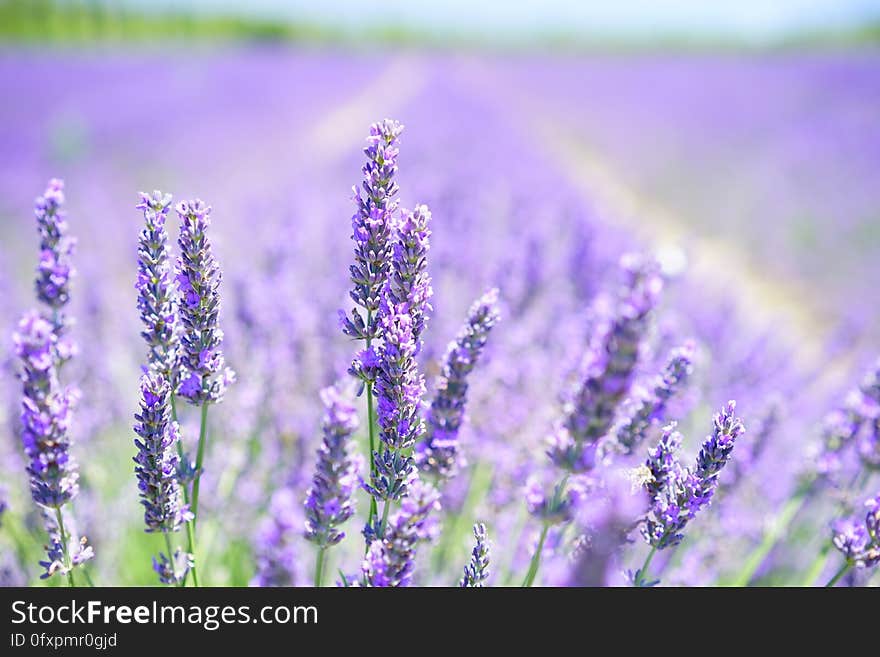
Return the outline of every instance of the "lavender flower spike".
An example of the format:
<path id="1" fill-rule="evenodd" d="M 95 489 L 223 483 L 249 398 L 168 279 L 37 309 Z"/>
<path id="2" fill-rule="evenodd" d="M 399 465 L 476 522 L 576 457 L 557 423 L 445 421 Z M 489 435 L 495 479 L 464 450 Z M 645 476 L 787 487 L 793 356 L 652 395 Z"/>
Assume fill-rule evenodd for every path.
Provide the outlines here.
<path id="1" fill-rule="evenodd" d="M 669 442 L 669 447 L 653 451 L 646 465 L 654 477 L 654 481 L 649 483 L 648 488 L 653 495 L 652 503 L 642 528 L 643 537 L 653 547 L 660 550 L 678 545 L 683 538 L 684 527 L 695 517 L 699 510 L 709 505 L 717 487 L 719 474 L 730 459 L 736 439 L 745 431 L 742 421 L 735 416 L 735 402 L 730 401 L 714 419 L 713 433 L 704 442 L 693 470 L 684 469 L 677 463 L 671 463 L 664 453 L 673 449 L 678 440 L 664 433 L 664 439 Z M 663 481 L 662 487 L 658 487 L 658 479 Z M 663 458 L 654 458 L 663 451 Z"/>
<path id="2" fill-rule="evenodd" d="M 609 434 L 607 448 L 625 455 L 631 454 L 644 438 L 652 423 L 662 418 L 667 403 L 686 383 L 693 369 L 694 344 L 689 342 L 673 351 L 668 362 L 663 371 L 655 377 L 649 389 L 639 390 L 634 398 L 624 405 L 621 419 L 616 422 Z"/>
<path id="3" fill-rule="evenodd" d="M 373 541 L 363 562 L 362 569 L 366 583 L 375 587 L 399 587 L 408 586 L 412 580 L 416 548 L 419 542 L 430 539 L 435 531 L 430 516 L 431 512 L 440 509 L 439 494 L 429 483 L 417 481 L 411 485 L 409 494 L 401 500 L 401 508 L 390 517 L 384 536 Z"/>
<path id="4" fill-rule="evenodd" d="M 29 460 L 28 471 L 30 478 L 32 497 L 36 503 L 57 510 L 76 496 L 79 490 L 77 465 L 70 452 L 71 441 L 69 435 L 73 407 L 79 395 L 72 389 L 62 390 L 58 381 L 54 351 L 57 338 L 50 323 L 32 311 L 24 315 L 13 338 L 17 355 L 22 363 L 23 395 L 21 409 L 21 438 L 25 453 Z"/>
<path id="5" fill-rule="evenodd" d="M 140 193 L 140 201 L 136 207 L 143 212 L 145 225 L 140 234 L 138 252 L 138 275 L 136 283 L 138 294 L 137 305 L 144 328 L 141 334 L 149 348 L 148 369 L 159 373 L 175 390 L 178 374 L 177 360 L 178 356 L 179 326 L 176 316 L 176 292 L 173 284 L 166 224 L 172 196 L 155 190 L 152 194 Z"/>
<path id="6" fill-rule="evenodd" d="M 37 297 L 51 309 L 53 327 L 60 337 L 69 322 L 62 312 L 70 299 L 70 282 L 75 273 L 71 260 L 77 241 L 67 234 L 67 224 L 63 208 L 64 200 L 63 181 L 56 179 L 51 179 L 44 194 L 36 199 L 34 209 L 40 240 L 40 255 L 35 286 Z"/>
<path id="7" fill-rule="evenodd" d="M 375 383 L 375 392 L 377 399 L 377 415 L 382 447 L 373 454 L 374 474 L 366 489 L 378 500 L 396 500 L 406 495 L 408 485 L 416 476 L 414 459 L 405 452 L 413 447 L 424 432 L 424 421 L 419 416 L 425 387 L 424 382 L 415 362 L 416 344 L 414 339 L 412 318 L 404 304 L 399 305 L 389 304 L 387 293 L 383 299 L 382 318 L 384 342 L 380 351 Z"/>
<path id="8" fill-rule="evenodd" d="M 483 523 L 478 523 L 473 526 L 473 531 L 476 541 L 475 545 L 472 551 L 471 561 L 464 569 L 464 574 L 458 585 L 463 588 L 470 587 L 483 587 L 485 582 L 489 576 L 490 553 L 488 544 L 486 528 Z"/>
<path id="9" fill-rule="evenodd" d="M 676 429 L 676 423 L 672 422 L 663 428 L 661 438 L 655 448 L 650 450 L 645 465 L 646 476 L 645 487 L 651 499 L 660 494 L 680 469 L 677 453 L 682 443 L 682 436 Z"/>
<path id="10" fill-rule="evenodd" d="M 359 426 L 355 408 L 342 396 L 336 387 L 328 387 L 321 391 L 321 398 L 325 408 L 323 424 L 323 441 L 319 449 L 315 474 L 305 502 L 305 538 L 323 548 L 339 543 L 346 535 L 337 529 L 354 514 L 355 508 L 354 493 L 358 486 L 360 460 L 352 452 L 352 435 Z"/>
<path id="11" fill-rule="evenodd" d="M 851 518 L 838 522 L 834 528 L 833 544 L 844 556 L 848 565 L 853 565 L 859 568 L 871 568 L 880 564 L 880 493 L 873 498 L 867 501 L 865 505 L 868 510 L 863 522 L 858 518 Z"/>
<path id="12" fill-rule="evenodd" d="M 454 475 L 460 464 L 458 435 L 465 416 L 468 387 L 468 376 L 475 368 L 485 346 L 490 332 L 499 319 L 498 289 L 491 289 L 473 303 L 469 311 L 467 320 L 454 341 L 447 348 L 444 366 L 436 387 L 436 392 L 426 417 L 426 431 L 423 439 L 417 446 L 416 461 L 421 472 L 429 473 L 441 478 L 448 478 Z"/>
<path id="13" fill-rule="evenodd" d="M 395 236 L 392 248 L 391 267 L 386 285 L 387 303 L 406 307 L 411 317 L 413 338 L 417 356 L 422 346 L 421 335 L 427 323 L 427 314 L 431 309 L 430 302 L 433 292 L 427 270 L 427 254 L 429 246 L 431 212 L 426 205 L 419 205 L 411 212 L 403 212 L 403 216 L 396 227 Z"/>
<path id="14" fill-rule="evenodd" d="M 350 269 L 353 286 L 350 295 L 354 302 L 367 312 L 367 318 L 362 317 L 356 307 L 348 317 L 340 310 L 340 316 L 343 332 L 353 338 L 370 340 L 376 336 L 380 328 L 377 314 L 380 308 L 382 292 L 388 276 L 391 257 L 391 235 L 394 214 L 397 209 L 396 195 L 399 188 L 394 179 L 397 172 L 398 138 L 404 127 L 393 120 L 387 119 L 371 126 L 368 146 L 363 150 L 368 159 L 363 168 L 362 189 L 354 188 L 354 199 L 358 209 L 352 218 L 352 238 L 355 243 L 353 264 Z"/>
<path id="15" fill-rule="evenodd" d="M 176 450 L 176 444 L 179 440 L 179 431 L 177 423 L 170 420 L 170 406 L 171 388 L 167 381 L 156 371 L 141 377 L 141 411 L 135 418 L 137 422 L 134 429 L 140 439 L 134 440 L 138 450 L 135 460 L 141 502 L 144 507 L 144 519 L 147 532 L 160 532 L 165 533 L 179 531 L 181 525 L 192 517 L 187 506 L 183 502 L 183 493 L 177 476 L 179 460 Z"/>
<path id="16" fill-rule="evenodd" d="M 221 402 L 228 385 L 234 382 L 234 372 L 226 367 L 222 349 L 223 335 L 219 325 L 221 271 L 212 251 L 207 232 L 210 222 L 211 207 L 199 200 L 180 202 L 175 209 L 181 221 L 179 242 L 180 252 L 177 275 L 181 298 L 180 318 L 183 326 L 181 341 L 181 360 L 182 372 L 179 394 L 195 405 Z"/>
<path id="17" fill-rule="evenodd" d="M 548 455 L 554 464 L 564 470 L 577 473 L 591 470 L 595 464 L 597 441 L 607 433 L 611 427 L 618 406 L 629 390 L 651 314 L 656 305 L 663 285 L 656 263 L 633 254 L 622 257 L 621 266 L 624 272 L 624 283 L 619 294 L 613 316 L 603 321 L 595 332 L 584 361 L 582 380 L 563 408 L 563 419 L 549 439 Z"/>
<path id="18" fill-rule="evenodd" d="M 842 464 L 842 452 L 863 433 L 863 428 L 868 425 L 867 435 L 858 441 L 858 451 L 863 463 L 871 468 L 875 457 L 880 464 L 880 455 L 873 453 L 876 448 L 880 454 L 876 438 L 880 421 L 880 359 L 874 367 L 866 374 L 859 387 L 850 391 L 842 406 L 829 413 L 824 420 L 821 451 L 818 457 L 817 472 L 822 477 L 831 477 L 838 473 Z"/>
<path id="19" fill-rule="evenodd" d="M 870 470 L 880 470 L 880 361 L 879 359 L 873 370 L 867 374 L 860 387 L 862 395 L 862 402 L 861 411 L 867 426 L 858 443 L 858 451 L 862 464 Z"/>
<path id="20" fill-rule="evenodd" d="M 274 493 L 270 502 L 268 516 L 258 527 L 255 543 L 255 551 L 257 566 L 256 574 L 250 583 L 251 586 L 264 587 L 295 586 L 302 581 L 302 562 L 297 539 L 301 534 L 303 523 L 301 498 L 291 489 L 286 487 L 278 490 Z"/>

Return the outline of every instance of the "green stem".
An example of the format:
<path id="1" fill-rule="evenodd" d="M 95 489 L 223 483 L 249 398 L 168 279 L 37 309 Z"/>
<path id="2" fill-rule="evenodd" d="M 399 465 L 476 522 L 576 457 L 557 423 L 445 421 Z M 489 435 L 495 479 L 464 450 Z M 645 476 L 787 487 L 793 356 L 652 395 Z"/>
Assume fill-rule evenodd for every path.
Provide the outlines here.
<path id="1" fill-rule="evenodd" d="M 172 421 L 176 423 L 178 422 L 178 416 L 176 404 L 176 397 L 172 394 L 170 397 L 171 413 Z M 186 458 L 182 440 L 177 440 L 177 449 L 180 460 L 183 462 Z M 189 503 L 189 489 L 184 485 L 183 490 L 185 504 Z"/>
<path id="2" fill-rule="evenodd" d="M 534 553 L 532 557 L 528 571 L 522 583 L 522 587 L 531 587 L 536 577 L 540 564 L 541 555 L 549 528 L 549 524 L 545 522 L 543 525 L 539 540 Z"/>
<path id="3" fill-rule="evenodd" d="M 533 556 L 527 573 L 522 585 L 524 587 L 530 587 L 534 581 L 540 566 L 541 555 L 543 547 L 549 529 L 549 525 L 545 520 L 536 550 Z M 566 473 L 559 483 L 555 487 L 553 497 L 549 508 L 556 510 L 558 508 L 564 495 L 566 487 L 570 474 Z"/>
<path id="4" fill-rule="evenodd" d="M 192 529 L 187 522 L 187 549 L 190 554 L 194 554 L 195 544 Z M 171 415 L 172 421 L 179 422 L 176 401 L 176 397 L 173 393 L 170 397 Z M 181 463 L 186 463 L 186 456 L 182 439 L 177 440 L 177 451 Z M 189 506 L 189 489 L 187 485 L 182 486 L 185 504 Z M 180 586 L 185 587 L 190 572 L 186 572 Z M 172 556 L 169 545 L 169 560 Z M 194 576 L 195 580 L 195 569 L 193 566 Z"/>
<path id="5" fill-rule="evenodd" d="M 195 479 L 193 483 L 192 502 L 190 507 L 193 517 L 192 521 L 194 528 L 197 524 L 200 483 L 201 479 L 205 447 L 207 439 L 207 423 L 208 403 L 203 403 L 201 409 L 201 417 L 199 439 L 195 466 L 196 472 Z"/>
<path id="6" fill-rule="evenodd" d="M 71 588 L 75 586 L 73 578 L 71 561 L 69 551 L 69 537 L 65 529 L 62 513 L 60 507 L 55 507 L 56 517 L 56 522 L 58 526 L 62 547 L 62 551 L 64 562 L 64 566 L 67 571 L 67 576 L 68 584 Z"/>
<path id="7" fill-rule="evenodd" d="M 389 513 L 392 501 L 386 498 L 383 510 L 381 526 L 381 535 L 384 536 L 387 525 Z"/>
<path id="8" fill-rule="evenodd" d="M 641 587 L 647 579 L 647 572 L 653 558 L 657 550 L 656 546 L 652 546 L 652 547 L 645 560 L 642 566 L 639 570 L 633 583 L 634 587 Z"/>
<path id="9" fill-rule="evenodd" d="M 207 423 L 208 403 L 203 403 L 201 409 L 201 420 L 195 468 L 196 469 L 191 500 L 190 509 L 193 517 L 187 524 L 188 551 L 193 556 L 193 565 L 191 569 L 194 586 L 200 587 L 197 571 L 196 543 L 195 536 L 198 508 L 200 484 L 205 447 L 207 436 Z"/>
<path id="10" fill-rule="evenodd" d="M 168 533 L 169 532 L 163 532 L 163 534 L 169 561 L 173 561 L 173 551 Z M 184 586 L 185 580 L 181 580 L 176 586 L 180 587 Z"/>
<path id="11" fill-rule="evenodd" d="M 816 558 L 807 570 L 802 582 L 800 586 L 806 587 L 814 585 L 817 579 L 824 570 L 829 559 L 830 543 L 826 543 L 819 552 Z"/>
<path id="12" fill-rule="evenodd" d="M 825 586 L 827 588 L 834 587 L 837 582 L 851 569 L 853 564 L 850 561 L 846 561 L 845 563 L 835 574 L 828 582 Z"/>
<path id="13" fill-rule="evenodd" d="M 315 587 L 317 588 L 321 587 L 323 575 L 326 547 L 321 547 L 319 548 L 316 561 L 314 583 Z"/>
<path id="14" fill-rule="evenodd" d="M 366 384 L 368 430 L 369 440 L 369 449 L 368 460 L 370 467 L 371 479 L 375 479 L 375 464 L 373 455 L 376 448 L 375 441 L 376 443 L 374 416 L 374 405 L 372 383 Z M 371 527 L 377 516 L 378 512 L 377 504 L 375 499 L 371 494 L 370 499 L 369 524 Z M 370 327 L 372 323 L 372 311 L 367 310 L 367 327 L 368 335 L 366 339 L 366 348 L 369 349 L 373 340 L 369 334 Z"/>
<path id="15" fill-rule="evenodd" d="M 807 485 L 788 501 L 781 511 L 774 519 L 765 533 L 761 544 L 746 557 L 743 567 L 730 583 L 734 586 L 743 587 L 749 584 L 757 571 L 767 557 L 787 533 L 798 512 L 805 506 L 810 497 L 811 489 Z"/>

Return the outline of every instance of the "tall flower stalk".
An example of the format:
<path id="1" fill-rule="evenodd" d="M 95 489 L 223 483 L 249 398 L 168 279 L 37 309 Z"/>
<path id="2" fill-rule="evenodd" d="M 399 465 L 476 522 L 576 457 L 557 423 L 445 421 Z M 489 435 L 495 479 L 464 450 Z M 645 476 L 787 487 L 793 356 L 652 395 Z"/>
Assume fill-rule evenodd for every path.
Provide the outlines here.
<path id="1" fill-rule="evenodd" d="M 325 408 L 325 413 L 322 426 L 323 440 L 318 450 L 318 457 L 314 476 L 305 501 L 305 537 L 317 546 L 318 552 L 316 561 L 314 583 L 317 588 L 322 585 L 325 554 L 328 548 L 339 543 L 346 535 L 338 528 L 355 513 L 354 493 L 358 487 L 360 461 L 352 451 L 351 435 L 356 431 L 358 424 L 355 408 L 346 400 L 336 387 L 322 389 L 321 398 Z"/>
<path id="2" fill-rule="evenodd" d="M 476 366 L 488 340 L 490 332 L 500 318 L 498 307 L 498 290 L 493 288 L 477 299 L 469 309 L 467 320 L 453 342 L 448 346 L 442 372 L 438 379 L 435 394 L 426 416 L 426 432 L 417 449 L 416 460 L 420 472 L 442 479 L 451 478 L 462 464 L 458 438 L 465 416 L 468 388 L 468 377 Z"/>
<path id="3" fill-rule="evenodd" d="M 166 225 L 172 197 L 155 190 L 152 194 L 141 193 L 137 208 L 143 211 L 144 227 L 140 233 L 138 251 L 138 272 L 136 287 L 138 294 L 137 305 L 144 328 L 141 333 L 149 349 L 146 370 L 159 373 L 170 386 L 173 396 L 179 376 L 178 365 L 179 323 L 177 319 L 177 302 Z"/>
<path id="4" fill-rule="evenodd" d="M 421 336 L 426 324 L 432 292 L 427 266 L 430 231 L 428 225 L 432 215 L 426 206 L 418 206 L 411 212 L 406 212 L 395 228 L 391 264 L 379 309 L 383 340 L 376 359 L 374 390 L 377 400 L 377 419 L 381 446 L 373 454 L 374 473 L 367 488 L 375 500 L 384 502 L 381 525 L 367 528 L 368 535 L 383 532 L 388 520 L 391 504 L 407 494 L 407 486 L 418 476 L 412 452 L 426 429 L 421 414 L 425 385 L 415 359 L 422 346 Z"/>
<path id="5" fill-rule="evenodd" d="M 51 179 L 43 195 L 35 200 L 34 212 L 40 241 L 39 247 L 40 251 L 35 282 L 36 298 L 47 307 L 47 319 L 52 325 L 57 338 L 53 348 L 59 366 L 71 358 L 78 350 L 66 334 L 73 321 L 65 312 L 71 296 L 71 282 L 76 273 L 72 260 L 76 245 L 76 239 L 68 234 L 68 225 L 63 207 L 65 201 L 63 180 Z"/>
<path id="6" fill-rule="evenodd" d="M 192 516 L 188 523 L 189 553 L 193 555 L 194 564 L 192 569 L 194 584 L 199 586 L 195 540 L 198 516 L 200 485 L 207 439 L 209 405 L 221 402 L 228 386 L 234 382 L 234 372 L 226 367 L 222 347 L 223 333 L 219 326 L 221 270 L 213 254 L 207 232 L 210 225 L 211 207 L 198 200 L 181 202 L 175 208 L 181 223 L 178 243 L 180 251 L 176 274 L 180 295 L 180 319 L 182 327 L 180 341 L 180 379 L 178 394 L 191 404 L 200 408 L 200 427 L 190 505 Z"/>
<path id="7" fill-rule="evenodd" d="M 181 557 L 171 544 L 169 534 L 178 532 L 183 524 L 191 520 L 192 516 L 184 499 L 182 487 L 178 478 L 179 458 L 175 448 L 180 439 L 178 423 L 172 420 L 170 408 L 171 387 L 158 371 L 143 375 L 141 382 L 141 410 L 135 417 L 137 422 L 134 429 L 139 438 L 134 441 L 139 453 L 134 458 L 141 500 L 144 510 L 145 531 L 163 533 L 168 556 L 161 554 L 158 563 L 163 567 L 157 569 L 163 582 L 182 585 L 189 568 L 167 568 L 164 564 L 181 563 L 188 566 L 189 560 Z"/>
<path id="8" fill-rule="evenodd" d="M 601 314 L 582 365 L 581 375 L 577 385 L 565 401 L 562 417 L 549 437 L 547 454 L 550 460 L 564 474 L 550 498 L 545 498 L 546 505 L 528 504 L 531 514 L 542 521 L 541 535 L 522 584 L 527 587 L 532 585 L 538 572 L 544 541 L 551 525 L 568 516 L 566 509 L 570 498 L 565 487 L 577 476 L 589 472 L 596 466 L 598 449 L 612 427 L 619 407 L 629 392 L 653 311 L 657 304 L 663 285 L 656 263 L 639 255 L 627 254 L 620 261 L 623 280 L 611 313 Z M 537 494 L 533 486 L 529 494 L 535 499 Z"/>
<path id="9" fill-rule="evenodd" d="M 398 141 L 404 127 L 396 121 L 386 119 L 371 126 L 364 153 L 368 159 L 362 168 L 363 176 L 361 187 L 353 188 L 356 211 L 352 218 L 352 239 L 354 243 L 354 262 L 349 269 L 353 286 L 349 294 L 356 306 L 348 316 L 340 310 L 340 320 L 343 332 L 350 337 L 365 342 L 365 353 L 372 354 L 373 344 L 381 330 L 378 316 L 382 292 L 386 283 L 390 266 L 392 225 L 398 205 L 397 198 L 398 186 L 394 178 L 397 172 Z M 376 474 L 373 455 L 376 449 L 375 415 L 373 385 L 371 374 L 372 362 L 363 363 L 360 356 L 353 364 L 352 369 L 357 371 L 365 384 L 369 443 L 369 457 L 371 476 Z M 369 526 L 373 523 L 377 510 L 375 499 L 371 499 Z"/>
<path id="10" fill-rule="evenodd" d="M 79 397 L 78 389 L 62 386 L 59 379 L 60 368 L 76 353 L 76 347 L 66 334 L 72 322 L 65 312 L 70 298 L 70 285 L 74 272 L 72 258 L 76 241 L 67 233 L 62 180 L 52 179 L 43 196 L 36 198 L 34 210 L 40 242 L 40 253 L 35 284 L 37 298 L 47 307 L 43 314 L 30 310 L 23 317 L 13 338 L 16 354 L 20 360 L 23 391 L 20 416 L 22 445 L 28 462 L 32 499 L 44 512 L 49 539 L 44 577 L 60 574 L 65 575 L 70 586 L 74 586 L 73 569 L 95 556 L 84 538 L 77 538 L 70 522 L 65 525 L 65 513 L 69 513 L 70 504 L 79 492 L 77 464 L 71 452 L 70 430 L 74 406 Z"/>

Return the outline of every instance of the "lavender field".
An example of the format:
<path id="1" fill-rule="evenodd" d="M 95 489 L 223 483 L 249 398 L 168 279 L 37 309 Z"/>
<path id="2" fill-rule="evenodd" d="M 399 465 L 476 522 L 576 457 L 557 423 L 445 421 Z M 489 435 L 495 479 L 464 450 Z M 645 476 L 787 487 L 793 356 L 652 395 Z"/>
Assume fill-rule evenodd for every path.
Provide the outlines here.
<path id="1" fill-rule="evenodd" d="M 112 52 L 5 49 L 0 57 L 0 366 L 0 583 L 5 585 L 542 586 L 877 585 L 880 556 L 880 133 L 880 56 L 876 51 L 772 54 L 470 55 L 242 47 Z"/>

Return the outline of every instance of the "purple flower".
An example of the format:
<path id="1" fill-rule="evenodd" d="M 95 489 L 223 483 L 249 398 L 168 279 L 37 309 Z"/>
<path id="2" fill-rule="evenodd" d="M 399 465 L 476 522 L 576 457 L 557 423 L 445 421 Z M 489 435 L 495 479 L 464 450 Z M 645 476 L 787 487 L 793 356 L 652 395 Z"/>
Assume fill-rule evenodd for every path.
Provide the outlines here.
<path id="1" fill-rule="evenodd" d="M 62 390 L 58 380 L 53 347 L 57 340 L 52 325 L 32 311 L 24 315 L 14 336 L 16 352 L 22 363 L 23 396 L 21 406 L 21 438 L 25 453 L 29 460 L 28 469 L 33 500 L 38 504 L 57 509 L 75 497 L 79 490 L 77 465 L 70 453 L 71 440 L 69 435 L 73 407 L 79 395 L 74 389 Z"/>
<path id="2" fill-rule="evenodd" d="M 498 322 L 498 289 L 491 289 L 473 303 L 468 312 L 467 321 L 447 349 L 442 372 L 437 380 L 437 389 L 427 414 L 425 436 L 419 444 L 416 454 L 416 462 L 422 472 L 445 478 L 453 476 L 459 465 L 458 435 L 464 420 L 468 388 L 468 376 L 477 365 L 493 326 Z"/>
<path id="3" fill-rule="evenodd" d="M 378 500 L 397 500 L 407 494 L 407 486 L 416 474 L 413 458 L 405 452 L 413 447 L 424 432 L 424 422 L 420 416 L 422 398 L 425 388 L 423 378 L 419 373 L 415 359 L 416 347 L 411 316 L 404 305 L 387 304 L 387 298 L 383 301 L 382 324 L 384 340 L 379 356 L 374 387 L 377 403 L 377 419 L 382 447 L 373 454 L 374 474 L 366 489 Z"/>
<path id="4" fill-rule="evenodd" d="M 875 459 L 880 460 L 877 451 L 877 426 L 880 416 L 880 359 L 874 367 L 867 373 L 859 387 L 848 394 L 842 406 L 834 410 L 825 417 L 822 435 L 822 449 L 817 460 L 817 470 L 820 476 L 831 477 L 839 472 L 842 462 L 841 457 L 845 449 L 855 441 L 858 445 L 858 451 L 863 463 L 869 467 L 875 467 Z M 866 433 L 860 440 L 856 440 L 864 429 Z"/>
<path id="5" fill-rule="evenodd" d="M 478 523 L 473 526 L 473 531 L 476 541 L 472 553 L 470 562 L 464 569 L 464 573 L 459 585 L 461 587 L 483 587 L 489 576 L 490 553 L 486 529 L 484 523 Z"/>
<path id="6" fill-rule="evenodd" d="M 75 274 L 72 259 L 77 241 L 66 233 L 68 228 L 63 207 L 64 202 L 63 181 L 56 179 L 51 179 L 44 194 L 36 199 L 34 209 L 40 240 L 40 253 L 35 287 L 37 298 L 48 306 L 52 310 L 53 326 L 60 338 L 69 322 L 62 311 L 70 299 L 70 281 Z"/>
<path id="7" fill-rule="evenodd" d="M 583 373 L 579 384 L 564 406 L 562 423 L 551 436 L 548 454 L 553 462 L 562 469 L 573 472 L 582 472 L 592 467 L 594 459 L 585 453 L 609 431 L 619 405 L 629 390 L 651 314 L 662 290 L 662 281 L 655 263 L 634 255 L 627 255 L 620 261 L 625 277 L 612 316 L 602 319 L 595 331 L 583 364 Z"/>
<path id="8" fill-rule="evenodd" d="M 393 179 L 397 172 L 398 138 L 404 127 L 395 121 L 387 119 L 371 126 L 367 147 L 363 150 L 368 159 L 363 168 L 362 189 L 354 188 L 354 198 L 357 208 L 352 218 L 354 249 L 354 263 L 350 269 L 353 286 L 350 295 L 354 302 L 368 313 L 368 319 L 364 319 L 355 307 L 350 317 L 340 314 L 344 333 L 354 338 L 369 340 L 376 336 L 380 328 L 377 316 L 391 261 L 391 236 L 394 213 L 397 209 L 396 195 L 399 187 Z"/>
<path id="9" fill-rule="evenodd" d="M 405 212 L 395 228 L 390 265 L 383 301 L 384 306 L 393 305 L 407 310 L 411 318 L 412 332 L 416 355 L 420 352 L 422 344 L 421 336 L 427 321 L 427 313 L 431 310 L 430 299 L 433 294 L 430 278 L 427 272 L 427 254 L 429 246 L 431 212 L 426 205 L 419 205 L 411 212 Z"/>
<path id="10" fill-rule="evenodd" d="M 658 443 L 649 453 L 645 464 L 646 473 L 650 475 L 645 484 L 648 493 L 652 499 L 662 491 L 675 476 L 677 471 L 680 467 L 677 455 L 682 443 L 682 436 L 676 429 L 676 423 L 672 422 L 663 428 L 662 434 Z"/>
<path id="11" fill-rule="evenodd" d="M 867 511 L 863 521 L 858 518 L 848 518 L 837 522 L 834 527 L 833 544 L 844 556 L 848 562 L 860 568 L 870 568 L 880 564 L 880 494 L 864 503 Z"/>
<path id="12" fill-rule="evenodd" d="M 607 438 L 607 444 L 603 444 L 602 449 L 612 450 L 625 455 L 631 454 L 645 437 L 647 431 L 653 423 L 662 420 L 666 405 L 671 398 L 685 386 L 692 371 L 694 344 L 689 342 L 673 351 L 663 371 L 655 377 L 648 388 L 639 389 L 623 406 L 620 419 L 616 421 Z"/>
<path id="13" fill-rule="evenodd" d="M 336 387 L 328 387 L 321 391 L 321 398 L 325 408 L 323 423 L 323 440 L 318 452 L 318 458 L 311 486 L 308 490 L 305 505 L 305 537 L 322 548 L 339 543 L 346 535 L 337 529 L 354 514 L 355 508 L 354 492 L 358 489 L 360 460 L 353 452 L 352 434 L 357 430 L 358 422 L 355 408 L 342 396 Z"/>
<path id="14" fill-rule="evenodd" d="M 234 382 L 234 372 L 226 367 L 222 349 L 223 335 L 219 325 L 221 271 L 214 257 L 207 233 L 210 222 L 211 207 L 199 200 L 180 202 L 176 208 L 181 224 L 179 240 L 180 254 L 177 269 L 177 279 L 181 296 L 180 318 L 182 327 L 180 362 L 182 369 L 179 393 L 192 404 L 219 403 L 223 398 L 227 386 Z"/>
<path id="15" fill-rule="evenodd" d="M 140 201 L 136 207 L 143 212 L 145 225 L 140 234 L 138 252 L 138 274 L 136 284 L 138 295 L 137 305 L 144 328 L 141 334 L 149 348 L 148 369 L 157 372 L 175 388 L 178 374 L 178 344 L 179 340 L 175 289 L 173 284 L 166 223 L 172 197 L 155 190 L 152 195 L 140 192 Z"/>
<path id="16" fill-rule="evenodd" d="M 410 485 L 409 494 L 401 500 L 401 507 L 389 519 L 388 525 L 382 538 L 377 538 L 371 543 L 362 566 L 363 575 L 367 584 L 371 586 L 400 587 L 411 584 L 414 567 L 415 554 L 418 543 L 433 538 L 435 529 L 430 516 L 431 512 L 440 510 L 439 493 L 428 483 L 417 481 Z"/>
<path id="17" fill-rule="evenodd" d="M 721 471 L 729 461 L 736 440 L 745 430 L 741 420 L 734 415 L 735 402 L 731 401 L 714 418 L 713 433 L 704 441 L 693 470 L 681 467 L 672 453 L 681 441 L 669 428 L 665 432 L 660 446 L 650 453 L 646 466 L 651 473 L 647 488 L 652 498 L 651 506 L 642 526 L 642 533 L 646 541 L 654 547 L 660 550 L 678 545 L 683 538 L 683 532 L 688 522 L 694 518 L 698 511 L 710 503 L 718 484 L 717 480 Z"/>
<path id="18" fill-rule="evenodd" d="M 862 401 L 859 411 L 864 420 L 864 428 L 858 442 L 858 453 L 863 465 L 872 470 L 880 469 L 880 359 L 875 368 L 866 375 L 860 387 L 860 391 L 862 395 Z"/>
<path id="19" fill-rule="evenodd" d="M 274 493 L 270 502 L 268 516 L 258 528 L 255 547 L 257 571 L 250 585 L 261 587 L 294 586 L 301 580 L 301 559 L 296 546 L 296 538 L 302 534 L 302 504 L 297 493 L 289 488 L 282 488 Z"/>
<path id="20" fill-rule="evenodd" d="M 140 413 L 134 416 L 138 423 L 133 427 L 140 439 L 134 440 L 139 452 L 134 460 L 146 528 L 146 532 L 175 532 L 192 517 L 187 505 L 183 504 L 183 492 L 178 478 L 179 460 L 176 449 L 180 437 L 177 423 L 170 420 L 170 407 L 171 387 L 159 372 L 152 372 L 143 376 L 140 384 L 142 396 Z"/>

